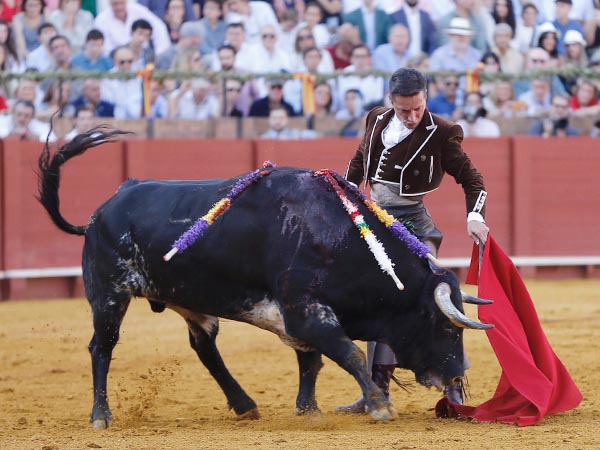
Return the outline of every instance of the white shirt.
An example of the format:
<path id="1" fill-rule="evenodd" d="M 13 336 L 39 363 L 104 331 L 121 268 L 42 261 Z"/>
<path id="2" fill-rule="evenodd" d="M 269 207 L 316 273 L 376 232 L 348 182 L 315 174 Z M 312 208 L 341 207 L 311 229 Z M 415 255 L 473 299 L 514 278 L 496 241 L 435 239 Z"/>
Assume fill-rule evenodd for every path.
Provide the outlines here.
<path id="1" fill-rule="evenodd" d="M 142 113 L 142 103 L 143 99 L 142 86 L 142 82 L 139 77 L 128 80 L 110 79 L 105 79 L 101 80 L 101 99 L 115 104 L 114 115 L 115 119 L 125 119 L 140 118 Z M 112 73 L 116 72 L 116 68 L 109 71 Z"/>
<path id="2" fill-rule="evenodd" d="M 259 74 L 272 73 L 291 72 L 292 67 L 289 55 L 284 51 L 276 47 L 271 54 L 261 43 L 249 45 L 248 50 L 248 61 L 243 68 L 250 72 Z M 260 97 L 267 96 L 268 90 L 264 77 L 256 79 Z M 237 56 L 236 61 L 237 64 Z"/>
<path id="3" fill-rule="evenodd" d="M 263 27 L 268 24 L 273 25 L 278 31 L 280 27 L 279 23 L 271 5 L 262 1 L 250 1 L 248 4 L 250 8 L 250 15 L 246 16 L 234 12 L 230 12 L 226 15 L 225 22 L 228 23 L 243 23 L 246 36 L 246 41 L 252 43 L 258 43 L 260 40 L 260 34 Z"/>
<path id="4" fill-rule="evenodd" d="M 40 142 L 45 142 L 47 137 L 49 142 L 52 142 L 56 140 L 56 136 L 54 132 L 50 132 L 50 124 L 37 120 L 34 117 L 29 124 L 28 129 L 37 136 Z M 12 115 L 0 115 L 0 138 L 6 138 L 10 134 L 14 127 L 14 124 Z"/>
<path id="5" fill-rule="evenodd" d="M 382 140 L 385 148 L 387 149 L 396 145 L 410 135 L 414 130 L 406 127 L 398 118 L 394 113 L 393 117 L 390 121 L 384 130 L 382 134 Z"/>
<path id="6" fill-rule="evenodd" d="M 215 118 L 219 116 L 219 110 L 220 106 L 219 101 L 216 96 L 210 94 L 206 95 L 200 103 L 196 104 L 193 97 L 193 92 L 190 90 L 183 94 L 178 104 L 178 109 L 175 117 L 182 119 L 198 119 L 202 120 L 204 119 Z M 177 95 L 179 91 L 175 90 L 172 95 Z"/>
<path id="7" fill-rule="evenodd" d="M 347 76 L 340 76 L 337 78 L 338 88 L 338 97 L 341 103 L 345 97 L 345 92 L 349 89 L 357 89 L 361 92 L 363 99 L 363 104 L 368 105 L 382 101 L 384 97 L 384 88 L 385 84 L 383 78 L 378 76 L 370 75 L 366 77 L 361 77 L 354 75 Z M 350 65 L 343 70 L 346 72 L 353 72 L 356 70 L 354 66 Z"/>
<path id="8" fill-rule="evenodd" d="M 548 110 L 550 106 L 551 98 L 551 94 L 548 92 L 541 103 L 536 100 L 531 90 L 525 92 L 518 97 L 518 100 L 524 102 L 527 106 L 527 115 L 535 117 L 543 116 Z"/>
<path id="9" fill-rule="evenodd" d="M 365 28 L 366 40 L 366 44 L 372 53 L 376 46 L 375 25 L 375 10 L 370 11 L 363 6 L 361 9 L 363 17 L 363 21 Z"/>
<path id="10" fill-rule="evenodd" d="M 408 52 L 413 55 L 418 55 L 422 52 L 421 45 L 422 38 L 421 37 L 421 29 L 420 12 L 418 8 L 419 7 L 411 8 L 405 4 L 403 8 L 406 14 L 410 37 L 410 41 L 408 49 Z"/>
<path id="11" fill-rule="evenodd" d="M 469 123 L 462 119 L 458 120 L 456 124 L 460 125 L 463 130 L 465 137 L 472 136 L 472 137 L 493 138 L 501 136 L 500 129 L 497 123 L 490 119 L 482 117 L 478 117 L 474 123 Z"/>
<path id="12" fill-rule="evenodd" d="M 283 50 L 275 46 L 273 52 L 269 52 L 261 43 L 248 46 L 248 59 L 249 66 L 243 67 L 247 70 L 253 73 L 259 73 L 263 74 L 268 73 L 291 72 L 291 67 L 290 56 Z"/>
<path id="13" fill-rule="evenodd" d="M 43 45 L 39 45 L 39 46 L 27 55 L 25 62 L 26 68 L 34 68 L 42 72 L 48 71 L 52 68 L 54 63 L 52 58 L 47 49 Z"/>
<path id="14" fill-rule="evenodd" d="M 126 21 L 123 22 L 115 17 L 111 7 L 98 14 L 94 21 L 94 27 L 99 30 L 104 34 L 104 51 L 107 56 L 116 47 L 128 44 L 131 39 L 131 27 L 134 21 L 140 19 L 145 19 L 152 25 L 152 39 L 154 46 L 155 54 L 158 55 L 167 50 L 171 45 L 169 34 L 165 23 L 149 10 L 145 7 L 136 3 L 126 3 L 127 13 Z"/>
<path id="15" fill-rule="evenodd" d="M 331 55 L 327 50 L 321 49 L 320 51 L 321 57 L 321 61 L 317 68 L 317 73 L 322 74 L 329 74 L 334 72 L 334 64 Z M 303 60 L 303 55 L 300 53 L 293 53 L 291 59 L 291 72 L 307 72 L 307 70 Z"/>

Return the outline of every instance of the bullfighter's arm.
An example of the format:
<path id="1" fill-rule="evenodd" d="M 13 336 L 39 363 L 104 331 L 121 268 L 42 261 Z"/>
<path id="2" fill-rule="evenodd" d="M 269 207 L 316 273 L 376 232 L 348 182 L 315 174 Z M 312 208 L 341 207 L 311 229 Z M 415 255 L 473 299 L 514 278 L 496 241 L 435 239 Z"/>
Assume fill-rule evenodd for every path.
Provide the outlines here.
<path id="1" fill-rule="evenodd" d="M 467 231 L 470 237 L 477 242 L 485 243 L 489 229 L 485 223 L 485 201 L 487 194 L 485 188 L 483 177 L 479 172 L 462 148 L 463 134 L 462 128 L 458 125 L 454 125 L 448 129 L 446 141 L 446 146 L 443 150 L 442 154 L 444 170 L 452 176 L 453 176 L 457 183 L 461 185 L 465 194 L 465 199 L 467 211 Z"/>

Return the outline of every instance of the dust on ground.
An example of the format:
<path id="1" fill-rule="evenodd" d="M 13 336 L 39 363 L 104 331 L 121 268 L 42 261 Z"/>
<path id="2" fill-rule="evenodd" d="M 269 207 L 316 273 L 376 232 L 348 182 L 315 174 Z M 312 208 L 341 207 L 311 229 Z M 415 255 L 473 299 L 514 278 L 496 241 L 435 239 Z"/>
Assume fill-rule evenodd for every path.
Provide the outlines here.
<path id="1" fill-rule="evenodd" d="M 546 417 L 539 426 L 523 427 L 435 418 L 433 407 L 441 395 L 417 385 L 408 394 L 392 384 L 392 399 L 400 417 L 390 423 L 376 423 L 367 416 L 337 416 L 333 411 L 336 405 L 355 401 L 360 391 L 353 378 L 327 358 L 317 383 L 317 398 L 323 415 L 300 417 L 294 415 L 298 375 L 295 352 L 281 343 L 276 336 L 246 324 L 222 321 L 218 344 L 228 368 L 259 406 L 261 420 L 241 422 L 228 410 L 224 395 L 189 346 L 185 322 L 172 311 L 154 315 L 144 299 L 133 300 L 121 330 L 121 339 L 114 352 L 109 378 L 109 398 L 114 420 L 109 430 L 93 430 L 88 421 L 92 403 L 92 379 L 87 345 L 92 334 L 91 315 L 86 300 L 23 301 L 0 303 L 0 450 L 118 449 L 454 449 L 600 449 L 600 280 L 539 281 L 529 280 L 527 284 L 549 341 L 570 372 L 585 398 L 576 410 Z M 501 371 L 484 332 L 465 332 L 465 343 L 472 367 L 468 372 L 471 394 L 469 404 L 477 405 L 492 397 Z M 476 317 L 475 306 L 467 305 L 468 316 Z M 401 379 L 414 379 L 411 373 L 400 370 Z"/>

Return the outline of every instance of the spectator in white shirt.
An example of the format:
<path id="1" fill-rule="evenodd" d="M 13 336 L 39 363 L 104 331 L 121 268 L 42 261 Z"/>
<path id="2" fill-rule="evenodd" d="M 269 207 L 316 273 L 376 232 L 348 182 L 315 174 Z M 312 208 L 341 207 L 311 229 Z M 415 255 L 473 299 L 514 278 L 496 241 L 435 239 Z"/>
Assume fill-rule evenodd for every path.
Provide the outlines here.
<path id="1" fill-rule="evenodd" d="M 294 52 L 291 57 L 292 71 L 297 72 L 302 72 L 307 70 L 304 64 L 304 51 L 309 48 L 316 47 L 315 38 L 308 27 L 305 26 L 298 29 L 295 39 Z M 318 48 L 321 54 L 321 58 L 319 66 L 317 70 L 320 73 L 330 73 L 334 71 L 333 61 L 330 53 L 326 50 L 322 48 Z"/>
<path id="2" fill-rule="evenodd" d="M 125 79 L 102 79 L 101 84 L 102 100 L 115 104 L 114 117 L 117 119 L 133 119 L 141 117 L 143 96 L 142 91 L 142 83 L 140 77 Z M 109 73 L 119 73 L 124 74 L 133 73 L 132 68 L 135 56 L 132 50 L 126 46 L 115 48 L 113 59 L 113 68 Z"/>
<path id="3" fill-rule="evenodd" d="M 251 59 L 252 65 L 246 69 L 254 73 L 265 73 L 288 72 L 291 70 L 291 65 L 289 55 L 284 51 L 278 47 L 278 27 L 268 24 L 261 28 L 261 38 L 259 43 L 252 46 L 250 50 L 252 54 Z"/>
<path id="4" fill-rule="evenodd" d="M 46 123 L 41 122 L 34 118 L 35 114 L 35 108 L 33 102 L 26 100 L 18 100 L 13 107 L 12 114 L 3 116 L 0 116 L 0 138 L 17 138 L 21 140 L 25 140 L 45 142 L 48 137 L 48 141 L 56 141 L 56 136 L 50 130 L 50 125 Z"/>
<path id="5" fill-rule="evenodd" d="M 456 122 L 461 126 L 465 136 L 493 138 L 500 136 L 500 128 L 496 122 L 486 117 L 487 112 L 483 106 L 481 93 L 474 91 L 466 95 L 464 106 L 462 108 L 463 117 Z"/>
<path id="6" fill-rule="evenodd" d="M 537 79 L 532 79 L 530 83 L 530 89 L 519 96 L 519 100 L 523 102 L 527 105 L 527 116 L 540 117 L 545 115 L 549 110 L 551 98 L 551 81 L 547 78 L 539 78 Z"/>
<path id="7" fill-rule="evenodd" d="M 251 48 L 253 46 L 247 42 L 244 26 L 242 23 L 228 23 L 225 34 L 225 44 L 229 45 L 235 49 L 235 68 L 239 70 L 247 70 L 253 65 Z M 218 56 L 213 59 L 213 70 L 217 71 L 221 70 L 220 62 Z"/>
<path id="8" fill-rule="evenodd" d="M 286 99 L 292 106 L 296 115 L 301 115 L 303 112 L 303 91 L 306 86 L 300 78 L 296 78 L 285 82 L 283 89 L 283 94 Z M 298 71 L 301 73 L 307 73 L 314 76 L 316 78 L 322 57 L 322 51 L 316 47 L 310 47 L 304 50 L 304 55 L 303 70 Z M 325 83 L 329 84 L 332 91 L 335 87 L 335 81 L 331 79 Z"/>
<path id="9" fill-rule="evenodd" d="M 521 14 L 521 20 L 517 22 L 515 35 L 513 42 L 514 47 L 522 53 L 525 54 L 531 46 L 535 46 L 534 40 L 536 35 L 536 28 L 538 21 L 539 12 L 534 3 L 528 3 L 523 6 Z"/>
<path id="10" fill-rule="evenodd" d="M 131 28 L 133 23 L 139 19 L 145 19 L 151 24 L 153 31 L 153 46 L 156 54 L 159 54 L 168 49 L 171 43 L 166 24 L 149 10 L 143 6 L 134 2 L 127 2 L 127 0 L 110 0 L 110 7 L 98 14 L 94 22 L 94 27 L 99 30 L 104 34 L 105 40 L 104 50 L 108 55 L 118 46 L 126 45 L 131 40 Z"/>
<path id="11" fill-rule="evenodd" d="M 385 81 L 382 77 L 374 75 L 363 76 L 355 75 L 342 75 L 337 78 L 338 88 L 338 98 L 344 98 L 346 92 L 350 89 L 356 89 L 360 91 L 366 109 L 370 109 L 375 106 L 383 104 Z M 358 44 L 352 49 L 351 56 L 351 65 L 345 68 L 344 72 L 352 73 L 370 70 L 373 70 L 371 55 L 369 50 L 366 44 Z"/>
<path id="12" fill-rule="evenodd" d="M 261 1 L 237 0 L 226 0 L 227 13 L 225 19 L 226 23 L 242 23 L 244 26 L 247 42 L 252 43 L 257 43 L 260 41 L 261 31 L 264 26 L 268 24 L 278 27 L 278 21 L 273 9 L 269 3 Z"/>
<path id="13" fill-rule="evenodd" d="M 43 23 L 38 29 L 38 38 L 40 42 L 39 46 L 29 53 L 25 61 L 25 67 L 35 69 L 41 72 L 47 72 L 53 65 L 53 60 L 50 54 L 49 44 L 51 39 L 58 34 L 55 26 L 51 23 Z"/>
<path id="14" fill-rule="evenodd" d="M 169 98 L 169 118 L 190 119 L 194 119 L 203 120 L 216 118 L 220 116 L 220 103 L 213 87 L 206 79 L 201 79 L 187 80 L 182 83 L 180 88 L 174 91 Z"/>
<path id="15" fill-rule="evenodd" d="M 49 21 L 54 24 L 61 34 L 68 38 L 75 53 L 82 51 L 86 38 L 87 34 L 93 27 L 93 15 L 88 11 L 81 9 L 81 0 L 61 0 L 59 3 L 59 8 L 55 10 L 50 14 Z"/>
<path id="16" fill-rule="evenodd" d="M 318 4 L 314 2 L 311 2 L 306 5 L 304 16 L 304 22 L 300 23 L 298 28 L 307 27 L 314 37 L 316 46 L 320 49 L 322 49 L 329 45 L 332 37 L 326 25 L 322 23 L 322 11 Z"/>

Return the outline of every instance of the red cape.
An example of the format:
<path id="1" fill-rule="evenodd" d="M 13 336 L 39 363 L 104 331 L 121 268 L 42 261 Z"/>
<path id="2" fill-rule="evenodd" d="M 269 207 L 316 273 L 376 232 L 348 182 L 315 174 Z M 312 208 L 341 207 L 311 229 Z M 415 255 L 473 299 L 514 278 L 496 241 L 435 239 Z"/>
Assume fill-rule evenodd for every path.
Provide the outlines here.
<path id="1" fill-rule="evenodd" d="M 537 424 L 548 414 L 563 412 L 577 407 L 582 399 L 582 395 L 566 369 L 552 349 L 543 331 L 533 304 L 525 285 L 512 261 L 490 235 L 486 244 L 480 272 L 478 277 L 478 247 L 474 245 L 470 269 L 467 278 L 467 284 L 478 284 L 478 297 L 493 300 L 493 304 L 479 307 L 479 317 L 482 322 L 495 324 L 495 329 L 485 330 L 502 369 L 502 373 L 496 391 L 491 399 L 476 407 L 454 404 L 443 398 L 436 406 L 437 417 L 469 418 L 483 422 L 500 422 L 524 426 Z"/>

